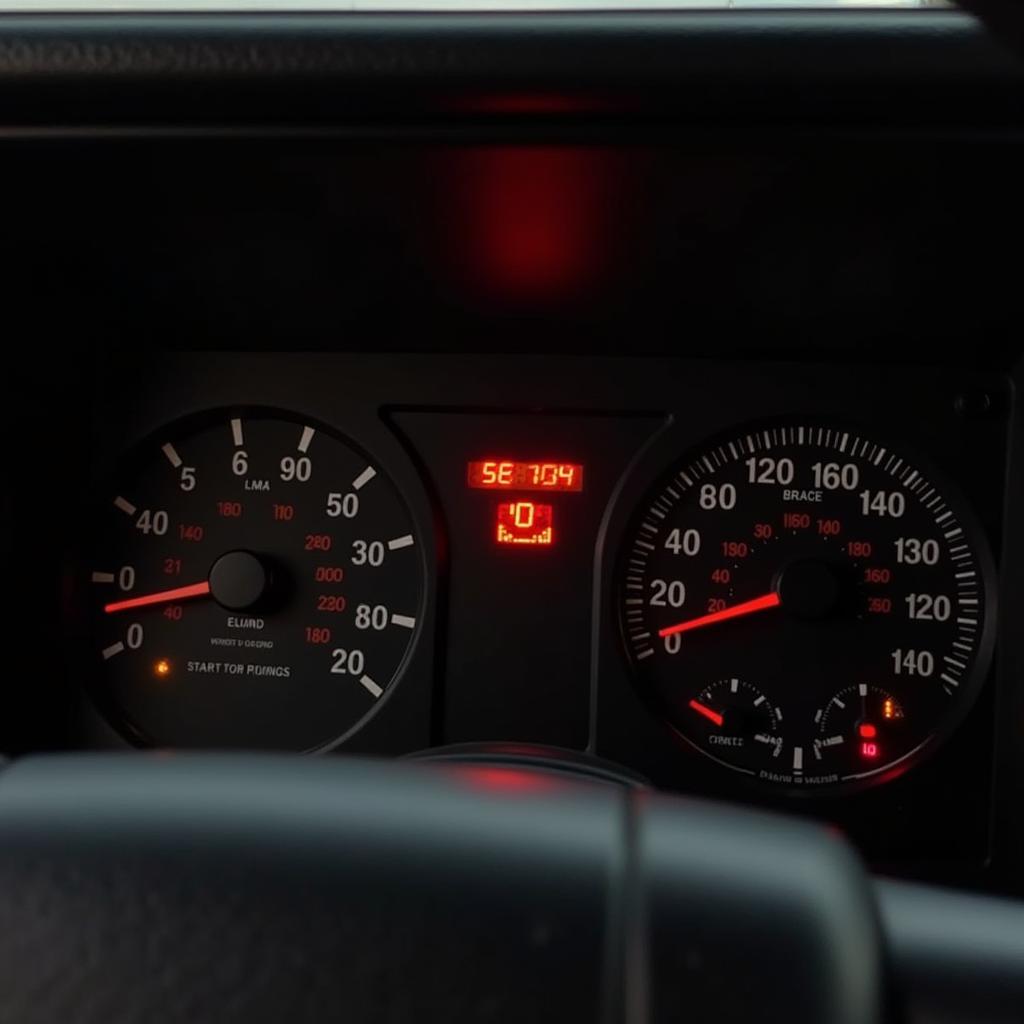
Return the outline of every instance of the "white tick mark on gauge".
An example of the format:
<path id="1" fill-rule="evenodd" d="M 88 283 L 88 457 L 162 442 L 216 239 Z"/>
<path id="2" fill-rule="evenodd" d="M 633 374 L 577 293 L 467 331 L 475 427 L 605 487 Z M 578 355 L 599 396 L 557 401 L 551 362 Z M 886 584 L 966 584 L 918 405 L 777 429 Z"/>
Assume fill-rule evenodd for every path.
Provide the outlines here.
<path id="1" fill-rule="evenodd" d="M 861 683 L 858 687 L 858 692 L 861 697 L 867 696 L 868 690 L 867 684 Z"/>
<path id="2" fill-rule="evenodd" d="M 117 496 L 114 500 L 114 505 L 123 512 L 130 516 L 134 516 L 137 510 L 136 506 L 121 496 Z"/>
<path id="3" fill-rule="evenodd" d="M 757 707 L 758 706 L 765 702 L 765 698 L 763 695 L 759 695 L 753 702 L 753 706 Z"/>
<path id="4" fill-rule="evenodd" d="M 846 705 L 842 700 L 837 697 L 833 699 L 833 703 L 840 709 L 845 709 Z M 866 689 L 862 692 L 866 693 Z"/>
<path id="5" fill-rule="evenodd" d="M 734 678 L 730 680 L 730 690 L 733 694 L 737 692 L 739 683 L 738 679 Z"/>
<path id="6" fill-rule="evenodd" d="M 242 421 L 240 418 L 233 418 L 230 422 L 234 445 L 237 447 L 242 447 L 244 443 L 244 439 Z"/>
<path id="7" fill-rule="evenodd" d="M 361 676 L 359 681 L 370 694 L 375 698 L 379 698 L 383 694 L 383 689 L 368 675 L 365 674 Z"/>
<path id="8" fill-rule="evenodd" d="M 414 628 L 417 620 L 413 617 L 396 614 L 392 614 L 391 619 L 390 618 L 391 624 L 410 629 Z"/>
<path id="9" fill-rule="evenodd" d="M 368 466 L 354 479 L 351 486 L 357 491 L 359 490 L 369 482 L 377 475 L 376 471 L 373 467 Z"/>
<path id="10" fill-rule="evenodd" d="M 112 583 L 115 578 L 113 573 L 96 571 L 91 574 L 91 581 L 94 583 Z"/>
<path id="11" fill-rule="evenodd" d="M 803 767 L 803 748 L 799 746 L 795 746 L 793 749 L 793 772 L 801 772 Z"/>
<path id="12" fill-rule="evenodd" d="M 161 449 L 173 467 L 178 469 L 182 464 L 182 460 L 171 443 L 165 443 Z"/>
<path id="13" fill-rule="evenodd" d="M 315 433 L 315 429 L 306 425 L 303 429 L 301 437 L 297 447 L 299 452 L 306 453 L 313 438 Z"/>
<path id="14" fill-rule="evenodd" d="M 117 642 L 103 649 L 101 653 L 104 660 L 108 660 L 116 655 L 121 653 L 125 650 L 125 646 L 123 642 Z"/>
<path id="15" fill-rule="evenodd" d="M 409 534 L 387 541 L 388 550 L 393 551 L 414 545 L 414 540 L 413 535 Z"/>

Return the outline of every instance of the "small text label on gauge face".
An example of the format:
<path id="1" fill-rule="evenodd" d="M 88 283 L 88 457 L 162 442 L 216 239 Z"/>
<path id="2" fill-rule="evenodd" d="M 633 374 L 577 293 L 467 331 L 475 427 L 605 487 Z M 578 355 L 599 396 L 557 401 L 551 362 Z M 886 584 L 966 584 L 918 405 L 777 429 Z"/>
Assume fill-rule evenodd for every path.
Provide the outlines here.
<path id="1" fill-rule="evenodd" d="M 266 623 L 263 618 L 229 616 L 227 619 L 227 628 L 261 630 L 265 627 Z"/>

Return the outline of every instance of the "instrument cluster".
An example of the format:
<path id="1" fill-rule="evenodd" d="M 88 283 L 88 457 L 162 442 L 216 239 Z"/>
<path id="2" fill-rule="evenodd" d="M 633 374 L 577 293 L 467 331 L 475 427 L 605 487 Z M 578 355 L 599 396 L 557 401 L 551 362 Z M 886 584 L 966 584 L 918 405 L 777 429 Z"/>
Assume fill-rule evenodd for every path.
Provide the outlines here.
<path id="1" fill-rule="evenodd" d="M 873 367 L 638 360 L 208 353 L 162 353 L 132 403 L 95 402 L 77 459 L 84 468 L 73 531 L 59 557 L 63 695 L 71 705 L 58 746 L 361 752 L 393 756 L 463 744 L 501 743 L 602 757 L 662 787 L 796 809 L 839 821 L 882 862 L 916 858 L 937 832 L 936 807 L 953 807 L 963 827 L 947 852 L 954 860 L 984 860 L 993 765 L 999 561 L 1012 388 L 1000 373 L 907 369 L 880 375 Z M 99 378 L 93 391 L 114 391 L 141 377 L 129 361 Z"/>

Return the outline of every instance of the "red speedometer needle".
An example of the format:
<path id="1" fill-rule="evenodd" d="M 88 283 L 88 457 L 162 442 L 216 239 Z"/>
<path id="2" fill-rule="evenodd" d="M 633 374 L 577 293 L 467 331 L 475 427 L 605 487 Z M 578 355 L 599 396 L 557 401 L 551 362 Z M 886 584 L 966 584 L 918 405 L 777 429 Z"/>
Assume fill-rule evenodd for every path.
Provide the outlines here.
<path id="1" fill-rule="evenodd" d="M 751 600 L 735 605 L 726 609 L 687 620 L 659 630 L 657 635 L 664 637 L 682 633 L 712 625 L 721 622 L 777 607 L 782 603 L 778 593 L 773 592 Z"/>
<path id="2" fill-rule="evenodd" d="M 174 602 L 186 599 L 208 595 L 211 589 L 208 580 L 200 583 L 153 593 L 106 604 L 104 608 L 104 613 L 114 613 L 126 610 L 157 604 Z"/>
<path id="3" fill-rule="evenodd" d="M 709 720 L 714 724 L 719 727 L 723 726 L 724 719 L 723 715 L 706 706 L 693 698 L 689 703 L 689 707 Z"/>

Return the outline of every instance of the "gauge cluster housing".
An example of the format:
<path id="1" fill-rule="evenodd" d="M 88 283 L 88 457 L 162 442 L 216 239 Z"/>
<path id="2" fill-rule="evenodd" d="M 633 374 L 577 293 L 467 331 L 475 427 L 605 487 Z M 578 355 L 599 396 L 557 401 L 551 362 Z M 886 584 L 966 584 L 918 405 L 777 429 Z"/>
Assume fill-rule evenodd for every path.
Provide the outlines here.
<path id="1" fill-rule="evenodd" d="M 722 432 L 780 416 L 840 419 L 909 451 L 953 483 L 973 510 L 997 559 L 1002 552 L 1004 479 L 1013 390 L 1004 373 L 936 368 L 887 369 L 862 364 L 744 363 L 658 358 L 580 360 L 574 357 L 369 355 L 181 351 L 119 353 L 81 364 L 90 386 L 76 390 L 91 428 L 70 441 L 69 473 L 80 473 L 75 488 L 34 466 L 31 487 L 45 510 L 74 509 L 74 522 L 86 524 L 127 458 L 145 444 L 158 454 L 170 424 L 214 410 L 250 406 L 283 410 L 353 439 L 396 483 L 428 548 L 425 614 L 407 664 L 378 711 L 337 750 L 398 756 L 446 744 L 499 742 L 564 748 L 608 759 L 666 789 L 782 808 L 831 821 L 848 833 L 875 865 L 898 873 L 972 878 L 990 860 L 997 704 L 1011 698 L 1012 683 L 993 667 L 968 717 L 932 756 L 897 779 L 856 794 L 797 794 L 750 783 L 693 751 L 644 700 L 624 650 L 616 605 L 616 570 L 635 510 L 653 483 L 684 454 Z M 85 529 L 52 551 L 62 601 L 49 625 L 72 638 L 49 677 L 27 695 L 19 712 L 26 723 L 9 748 L 117 748 L 126 745 L 91 697 L 98 663 L 89 596 L 78 583 L 88 564 L 89 530 Z M 550 546 L 503 546 L 494 539 L 495 514 L 507 495 L 468 486 L 467 464 L 484 459 L 557 460 L 584 467 L 584 488 L 578 492 L 520 495 L 552 505 L 555 534 Z M 131 393 L 131 403 L 95 402 L 91 396 Z M 26 574 L 33 555 L 26 547 L 12 557 Z M 24 624 L 29 639 L 39 624 Z"/>
<path id="2" fill-rule="evenodd" d="M 1023 154 L 1013 138 L 951 136 L 945 128 L 893 134 L 830 118 L 827 141 L 797 121 L 741 138 L 707 122 L 699 126 L 559 110 L 541 125 L 514 111 L 481 133 L 478 112 L 441 113 L 439 104 L 424 122 L 381 133 L 367 124 L 283 135 L 264 127 L 215 138 L 124 129 L 107 138 L 5 138 L 9 190 L 30 200 L 12 207 L 1 261 L 12 337 L 25 337 L 3 380 L 10 450 L 5 560 L 20 589 L 6 628 L 16 647 L 0 746 L 13 755 L 42 750 L 125 749 L 126 740 L 96 701 L 95 607 L 81 592 L 94 542 L 91 518 L 135 452 L 158 452 L 170 425 L 218 409 L 261 406 L 320 423 L 364 449 L 400 489 L 428 551 L 424 612 L 409 659 L 379 711 L 338 746 L 338 752 L 398 756 L 461 744 L 559 748 L 607 759 L 665 789 L 784 809 L 831 822 L 849 834 L 876 867 L 916 877 L 1019 886 L 1024 827 L 1017 810 L 1024 773 L 1019 637 L 1022 489 L 1014 368 L 1020 356 L 1015 267 L 989 240 L 1024 233 Z M 806 795 L 748 784 L 684 745 L 642 696 L 622 646 L 615 573 L 632 516 L 661 474 L 714 437 L 769 419 L 799 416 L 842 421 L 911 452 L 961 495 L 979 521 L 1000 571 L 1000 638 L 994 663 L 968 717 L 930 756 L 901 777 L 858 793 Z M 533 461 L 583 466 L 584 489 L 544 495 L 469 487 L 467 463 Z M 546 505 L 549 544 L 496 544 L 501 503 Z M 530 540 L 524 507 L 504 527 Z"/>
<path id="3" fill-rule="evenodd" d="M 227 1004 L 276 1021 L 310 998 L 372 1017 L 432 1001 L 458 1015 L 476 987 L 497 1015 L 566 1017 L 592 1005 L 614 1016 L 750 1016 L 779 1004 L 792 1017 L 950 1018 L 981 1024 L 1019 1018 L 1024 971 L 1020 906 L 989 894 L 1024 895 L 1024 475 L 1019 240 L 1024 234 L 1024 66 L 1003 23 L 987 29 L 963 10 L 157 14 L 0 14 L 0 176 L 3 182 L 0 560 L 6 585 L 0 751 L 9 926 L 0 936 L 17 982 L 0 991 L 3 1018 L 222 1016 Z M 907 772 L 858 787 L 765 784 L 715 763 L 670 727 L 622 644 L 621 570 L 653 486 L 719 438 L 794 419 L 844 424 L 913 458 L 991 550 L 998 594 L 985 608 L 998 643 L 965 719 L 941 722 Z M 268 625 L 247 635 L 295 650 L 292 580 L 311 564 L 263 530 L 267 492 L 241 499 L 222 443 L 196 459 L 190 431 L 257 408 L 289 419 L 284 444 L 306 445 L 308 427 L 343 438 L 394 483 L 413 522 L 425 593 L 403 660 L 387 684 L 334 676 L 362 701 L 382 690 L 365 718 L 309 709 L 301 677 L 253 672 L 272 687 L 272 711 L 238 687 L 228 717 L 247 746 L 303 712 L 332 739 L 307 758 L 130 750 L 162 739 L 130 730 L 101 654 L 138 623 L 162 645 L 119 662 L 123 697 L 140 665 L 152 695 L 204 729 L 227 694 L 216 671 L 176 704 L 184 644 L 143 616 L 168 612 L 165 559 L 197 601 L 192 651 L 235 635 L 234 605 Z M 331 517 L 359 470 L 345 464 L 307 499 L 297 458 L 266 444 L 272 499 L 293 489 L 296 528 L 352 542 Z M 137 469 L 148 466 L 177 499 L 112 521 L 150 575 L 111 580 L 102 537 L 121 486 L 146 490 Z M 334 623 L 370 592 L 337 562 L 316 595 L 322 673 Z M 165 549 L 161 537 L 199 512 L 222 518 L 202 559 Z M 705 649 L 706 660 L 754 654 L 762 619 Z M 703 697 L 702 719 L 738 734 L 722 687 Z M 845 676 L 844 647 L 820 636 L 811 647 Z M 823 574 L 841 590 L 830 625 L 851 609 L 848 574 Z M 842 836 L 879 872 L 915 880 L 864 880 Z M 787 608 L 792 549 L 769 591 Z M 193 491 L 191 469 L 228 487 L 179 501 Z M 251 646 L 250 665 L 274 669 L 266 644 Z M 125 620 L 105 606 L 144 596 Z M 844 735 L 868 724 L 844 709 Z M 984 889 L 986 897 L 916 883 Z"/>

